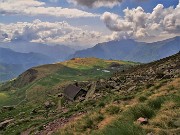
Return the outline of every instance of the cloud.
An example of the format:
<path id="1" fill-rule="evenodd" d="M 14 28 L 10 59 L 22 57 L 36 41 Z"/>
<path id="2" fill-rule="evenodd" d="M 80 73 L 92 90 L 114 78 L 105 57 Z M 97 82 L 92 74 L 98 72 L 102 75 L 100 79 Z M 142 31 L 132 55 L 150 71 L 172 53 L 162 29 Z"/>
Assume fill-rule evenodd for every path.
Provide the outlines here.
<path id="1" fill-rule="evenodd" d="M 34 42 L 38 42 L 50 44 L 55 44 L 74 45 L 93 45 L 98 43 L 107 41 L 108 39 L 107 37 L 103 36 L 103 34 L 97 31 L 94 31 L 84 30 L 81 28 L 75 27 L 70 25 L 66 22 L 65 21 L 61 22 L 53 22 L 55 23 L 47 22 L 43 22 L 39 20 L 35 20 L 31 23 L 25 22 L 21 22 L 6 24 L 0 24 L 0 37 L 1 41 L 19 41 Z"/>
<path id="2" fill-rule="evenodd" d="M 175 35 L 180 35 L 180 1 L 179 3 L 174 9 L 173 7 L 165 8 L 162 4 L 158 4 L 153 10 L 152 13 L 146 13 L 143 9 L 142 7 L 139 7 L 131 9 L 126 8 L 128 9 L 123 10 L 124 14 L 124 16 L 123 17 L 109 12 L 105 12 L 101 17 L 107 27 L 108 28 L 112 31 L 113 31 L 114 38 L 119 38 L 119 39 L 123 38 L 144 39 L 148 37 L 161 37 L 164 35 L 172 35 L 177 36 Z"/>
<path id="3" fill-rule="evenodd" d="M 60 0 L 48 0 L 51 2 L 55 3 L 59 1 Z"/>
<path id="4" fill-rule="evenodd" d="M 126 0 L 66 0 L 70 3 L 74 3 L 72 4 L 77 5 L 85 6 L 91 8 L 95 8 L 106 7 L 113 8 L 115 6 L 119 5 L 123 2 L 129 2 Z M 135 2 L 145 2 L 149 0 L 130 0 L 132 3 L 132 1 Z M 59 0 L 54 0 L 57 1 Z"/>
<path id="5" fill-rule="evenodd" d="M 25 15 L 32 16 L 41 15 L 45 15 L 59 17 L 73 18 L 86 17 L 98 17 L 99 15 L 83 11 L 78 9 L 74 9 L 58 7 L 48 7 L 46 4 L 46 3 L 35 0 L 20 0 L 16 1 L 12 0 L 0 0 L 0 14 L 7 15 L 9 14 L 14 15 Z"/>
<path id="6" fill-rule="evenodd" d="M 111 8 L 115 6 L 120 4 L 122 1 L 123 0 L 68 0 L 69 3 L 72 3 L 76 5 L 80 5 L 85 6 L 90 8 L 95 7 L 95 8 L 102 7 L 111 7 Z"/>

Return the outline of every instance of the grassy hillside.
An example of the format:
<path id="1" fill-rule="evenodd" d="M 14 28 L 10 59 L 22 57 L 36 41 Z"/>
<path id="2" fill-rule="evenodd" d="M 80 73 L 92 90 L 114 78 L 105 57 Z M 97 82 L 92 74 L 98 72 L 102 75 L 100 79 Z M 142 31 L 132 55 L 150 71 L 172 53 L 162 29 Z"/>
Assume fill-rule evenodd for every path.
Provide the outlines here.
<path id="1" fill-rule="evenodd" d="M 28 102 L 32 101 L 33 102 L 43 102 L 46 100 L 46 96 L 49 95 L 53 95 L 59 92 L 59 91 L 63 85 L 64 85 L 71 82 L 80 81 L 85 81 L 92 80 L 100 78 L 107 77 L 111 75 L 116 71 L 125 69 L 131 66 L 136 65 L 136 63 L 130 62 L 117 61 L 109 60 L 105 60 L 93 58 L 77 58 L 72 60 L 54 64 L 39 66 L 28 70 L 19 76 L 18 78 L 7 83 L 1 87 L 2 94 L 10 98 L 3 98 L 5 97 L 0 98 L 1 101 L 0 106 L 7 105 L 15 105 L 23 101 L 28 100 Z M 112 64 L 114 64 L 119 65 L 118 69 L 112 69 Z M 102 70 L 107 70 L 111 72 L 105 72 Z"/>
<path id="2" fill-rule="evenodd" d="M 19 104 L 14 108 L 16 109 L 8 110 L 2 108 L 0 114 L 0 120 L 14 119 L 6 128 L 3 129 L 0 133 L 5 135 L 24 134 L 38 134 L 42 135 L 47 134 L 63 135 L 72 134 L 95 134 L 102 135 L 106 134 L 123 135 L 146 135 L 147 133 L 160 134 L 178 134 L 180 126 L 179 124 L 180 108 L 179 104 L 180 94 L 180 71 L 179 67 L 180 61 L 180 54 L 176 54 L 176 55 L 151 63 L 134 67 L 128 70 L 121 71 L 129 65 L 134 65 L 134 63 L 115 61 L 106 61 L 99 59 L 91 58 L 81 59 L 77 58 L 70 61 L 37 67 L 29 70 L 24 73 L 15 80 L 5 85 L 1 86 L 1 90 L 0 97 L 2 102 L 1 105 Z M 70 102 L 63 97 L 59 96 L 64 88 L 70 83 L 74 83 L 76 79 L 79 86 L 89 91 L 90 92 L 84 101 L 77 100 Z M 140 124 L 136 121 L 140 117 L 148 118 L 148 124 Z M 105 72 L 102 70 L 107 70 L 111 72 Z"/>
<path id="3" fill-rule="evenodd" d="M 166 135 L 173 134 L 178 135 L 180 132 L 179 128 L 180 104 L 180 79 L 179 78 L 175 79 L 169 80 L 164 80 L 154 84 L 154 86 L 148 88 L 146 87 L 139 88 L 138 91 L 131 93 L 127 95 L 116 93 L 112 93 L 107 95 L 108 99 L 103 99 L 99 100 L 94 104 L 95 108 L 91 111 L 87 111 L 87 113 L 83 115 L 76 121 L 76 120 L 59 129 L 59 131 L 54 132 L 54 135 L 59 135 L 64 134 L 62 135 L 73 134 L 82 134 L 105 135 L 145 135 L 152 132 L 153 134 L 162 135 Z M 136 121 L 139 117 L 143 117 L 148 118 L 148 125 L 141 125 Z"/>

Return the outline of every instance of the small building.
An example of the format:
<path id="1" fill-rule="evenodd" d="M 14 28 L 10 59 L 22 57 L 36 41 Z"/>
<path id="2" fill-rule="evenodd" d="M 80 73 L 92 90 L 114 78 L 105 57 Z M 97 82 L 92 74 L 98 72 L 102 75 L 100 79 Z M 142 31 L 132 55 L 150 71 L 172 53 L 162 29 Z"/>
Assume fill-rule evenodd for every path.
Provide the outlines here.
<path id="1" fill-rule="evenodd" d="M 87 91 L 83 89 L 81 89 L 81 88 L 71 84 L 67 86 L 64 90 L 64 96 L 68 99 L 73 101 L 80 97 L 86 98 L 85 97 L 87 93 Z"/>

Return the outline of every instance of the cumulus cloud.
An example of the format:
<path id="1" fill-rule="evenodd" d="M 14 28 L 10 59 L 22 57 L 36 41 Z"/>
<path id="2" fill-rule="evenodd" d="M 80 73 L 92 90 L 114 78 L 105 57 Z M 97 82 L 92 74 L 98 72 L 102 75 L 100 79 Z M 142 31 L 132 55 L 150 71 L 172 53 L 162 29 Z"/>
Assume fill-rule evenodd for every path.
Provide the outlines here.
<path id="1" fill-rule="evenodd" d="M 1 41 L 19 41 L 34 42 L 38 42 L 50 44 L 55 44 L 74 45 L 92 45 L 96 44 L 100 42 L 104 42 L 108 40 L 108 38 L 104 37 L 102 33 L 95 31 L 84 30 L 81 28 L 75 27 L 70 25 L 66 22 L 65 21 L 61 22 L 53 22 L 55 23 L 47 22 L 43 22 L 39 20 L 35 20 L 31 23 L 25 22 L 21 22 L 6 24 L 0 24 L 0 37 Z"/>
<path id="2" fill-rule="evenodd" d="M 179 4 L 174 8 L 175 7 L 164 8 L 163 4 L 159 4 L 153 9 L 152 13 L 147 13 L 144 11 L 142 7 L 139 7 L 131 9 L 126 8 L 128 9 L 123 10 L 124 14 L 124 16 L 123 17 L 109 12 L 105 12 L 101 17 L 107 27 L 108 28 L 112 31 L 113 31 L 114 38 L 126 38 L 141 39 L 149 37 L 157 37 L 155 38 L 165 35 L 171 35 L 173 36 L 180 35 L 180 1 Z"/>
<path id="3" fill-rule="evenodd" d="M 49 1 L 54 3 L 58 2 L 58 0 L 49 0 Z"/>
<path id="4" fill-rule="evenodd" d="M 111 7 L 111 8 L 115 6 L 120 4 L 122 1 L 123 0 L 69 0 L 67 1 L 76 5 L 79 5 L 77 4 L 81 5 L 86 6 L 90 8 L 95 7 L 95 8 L 102 7 Z"/>
<path id="5" fill-rule="evenodd" d="M 123 2 L 127 2 L 127 0 L 66 0 L 70 3 L 73 3 L 75 5 L 80 5 L 85 6 L 91 8 L 93 8 L 106 7 L 113 8 L 115 6 L 119 5 Z M 132 0 L 130 1 L 139 2 L 145 2 L 149 0 Z M 59 0 L 55 0 L 57 1 Z"/>
<path id="6" fill-rule="evenodd" d="M 83 11 L 78 9 L 74 9 L 58 7 L 48 7 L 46 4 L 46 3 L 35 0 L 17 0 L 19 1 L 11 0 L 0 0 L 0 14 L 6 15 L 10 14 L 15 15 L 25 15 L 32 16 L 41 15 L 45 15 L 59 17 L 75 18 L 84 17 L 95 17 L 99 16 L 99 15 Z"/>

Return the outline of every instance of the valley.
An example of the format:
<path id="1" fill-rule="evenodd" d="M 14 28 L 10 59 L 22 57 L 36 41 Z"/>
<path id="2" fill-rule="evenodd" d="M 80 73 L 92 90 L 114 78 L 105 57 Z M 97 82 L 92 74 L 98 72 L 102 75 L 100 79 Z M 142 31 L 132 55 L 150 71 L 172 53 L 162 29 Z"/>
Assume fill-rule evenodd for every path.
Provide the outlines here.
<path id="1" fill-rule="evenodd" d="M 27 43 L 20 41 L 14 41 L 10 43 L 6 43 L 0 44 L 0 63 L 8 65 L 12 68 L 8 74 L 4 71 L 9 69 L 7 67 L 3 67 L 7 69 L 2 70 L 0 69 L 1 74 L 0 75 L 0 82 L 4 82 L 15 78 L 23 72 L 32 67 L 41 65 L 54 63 L 72 59 L 77 57 L 81 58 L 92 57 L 109 60 L 111 59 L 115 60 L 132 61 L 137 62 L 146 63 L 158 60 L 167 57 L 176 53 L 180 50 L 179 41 L 180 43 L 180 38 L 178 35 L 177 37 L 171 38 L 161 41 L 150 43 L 140 42 L 134 41 L 136 40 L 130 39 L 116 40 L 98 44 L 93 47 L 87 49 L 81 50 L 83 48 L 76 49 L 76 50 L 70 47 L 62 45 L 49 45 L 37 43 Z M 18 65 L 19 66 L 19 70 L 15 67 Z"/>
<path id="2" fill-rule="evenodd" d="M 34 134 L 115 134 L 119 133 L 128 135 L 133 134 L 137 135 L 151 133 L 160 134 L 179 133 L 178 119 L 179 113 L 179 90 L 180 86 L 179 73 L 179 64 L 180 56 L 179 53 L 172 56 L 148 64 L 144 64 L 129 62 L 118 61 L 97 59 L 98 58 L 75 58 L 64 62 L 36 67 L 28 70 L 22 74 L 15 80 L 5 83 L 0 88 L 1 108 L 0 119 L 4 120 L 13 119 L 0 133 L 10 135 L 23 133 Z M 86 98 L 82 100 L 68 101 L 63 95 L 63 91 L 69 84 L 73 84 L 88 91 Z M 136 120 L 140 117 L 148 118 L 148 124 L 142 125 L 137 123 Z M 103 70 L 107 70 L 111 72 L 103 72 Z M 12 110 L 8 109 L 12 106 Z M 160 115 L 162 113 L 165 115 Z"/>
<path id="3" fill-rule="evenodd" d="M 0 0 L 0 135 L 180 135 L 180 0 Z"/>

